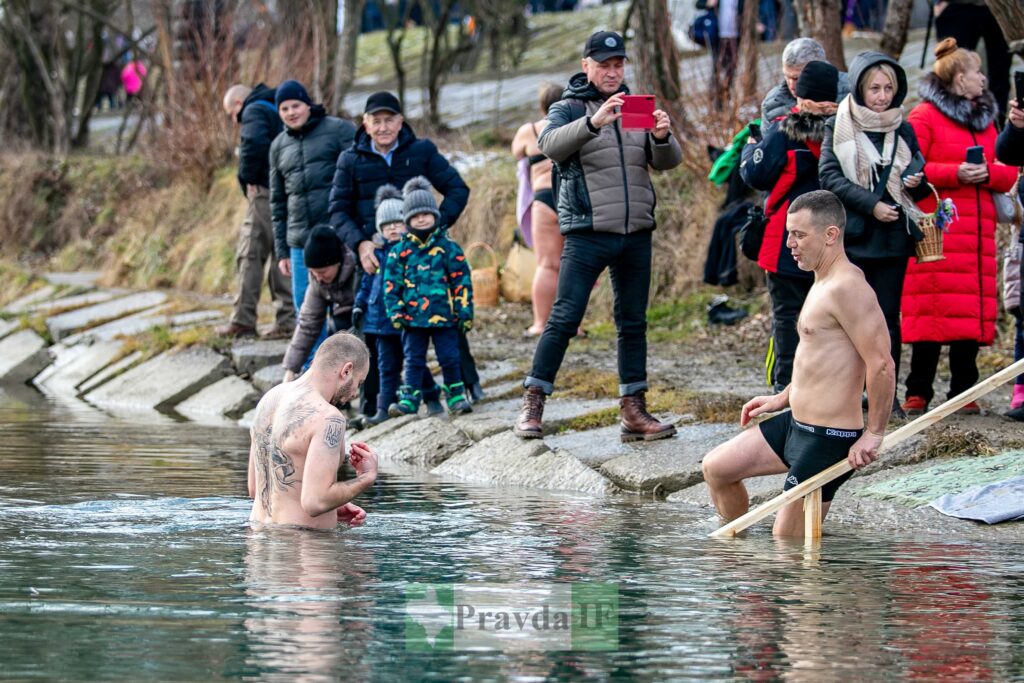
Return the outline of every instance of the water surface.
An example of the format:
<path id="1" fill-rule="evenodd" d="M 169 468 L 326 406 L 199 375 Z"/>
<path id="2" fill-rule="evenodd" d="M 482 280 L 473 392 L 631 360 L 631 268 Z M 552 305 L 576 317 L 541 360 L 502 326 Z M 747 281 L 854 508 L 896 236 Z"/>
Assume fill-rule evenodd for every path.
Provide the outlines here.
<path id="1" fill-rule="evenodd" d="M 20 387 L 0 389 L 0 675 L 14 679 L 195 680 L 536 680 L 565 677 L 604 680 L 1024 680 L 1024 552 L 1017 546 L 885 536 L 828 536 L 817 551 L 772 540 L 764 528 L 737 542 L 706 539 L 713 520 L 661 502 L 599 500 L 525 490 L 476 487 L 419 475 L 385 473 L 361 503 L 370 513 L 366 526 L 337 533 L 248 529 L 245 491 L 248 436 L 240 429 L 111 418 L 78 401 L 57 400 Z M 613 652 L 409 652 L 405 645 L 403 590 L 413 581 L 514 584 L 524 582 L 616 582 L 620 587 L 619 648 Z"/>

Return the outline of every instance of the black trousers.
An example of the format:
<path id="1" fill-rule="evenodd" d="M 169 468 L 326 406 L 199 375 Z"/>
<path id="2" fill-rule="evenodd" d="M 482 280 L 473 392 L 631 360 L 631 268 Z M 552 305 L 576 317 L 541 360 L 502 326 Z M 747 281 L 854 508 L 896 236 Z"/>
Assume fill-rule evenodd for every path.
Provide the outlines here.
<path id="1" fill-rule="evenodd" d="M 794 357 L 799 341 L 797 322 L 802 306 L 813 283 L 813 278 L 792 277 L 767 273 L 768 290 L 770 295 L 773 315 L 772 326 L 772 350 L 767 361 L 769 381 L 778 390 L 791 383 Z"/>
<path id="2" fill-rule="evenodd" d="M 885 319 L 890 338 L 891 354 L 895 364 L 895 376 L 899 376 L 901 348 L 901 330 L 900 317 L 901 299 L 907 264 L 907 257 L 896 258 L 850 260 L 862 270 L 868 283 L 874 291 Z"/>
<path id="3" fill-rule="evenodd" d="M 935 378 L 942 344 L 935 342 L 917 342 L 912 344 L 911 369 L 906 382 L 907 388 L 907 396 L 919 396 L 930 402 L 934 395 L 933 385 Z M 955 341 L 949 344 L 949 360 L 951 376 L 950 390 L 946 398 L 951 398 L 970 388 L 978 382 L 979 374 L 976 361 L 980 345 L 976 340 Z"/>
<path id="4" fill-rule="evenodd" d="M 935 20 L 937 41 L 950 37 L 955 38 L 959 47 L 976 50 L 979 40 L 984 39 L 986 49 L 987 75 L 990 89 L 996 98 L 1002 114 L 1006 115 L 1010 83 L 1011 54 L 1002 32 L 989 7 L 981 5 L 959 4 L 949 4 Z"/>
<path id="5" fill-rule="evenodd" d="M 585 232 L 568 234 L 563 247 L 556 297 L 550 316 L 536 348 L 531 371 L 524 386 L 538 386 L 547 394 L 552 393 L 556 375 L 563 361 L 569 341 L 576 335 L 588 304 L 591 292 L 600 274 L 608 267 L 614 295 L 613 313 L 618 333 L 618 366 L 620 396 L 632 395 L 647 388 L 646 361 L 647 356 L 646 317 L 651 275 L 651 231 L 625 234 Z"/>
<path id="6" fill-rule="evenodd" d="M 458 343 L 460 358 L 461 381 L 465 384 L 467 388 L 480 383 L 479 375 L 476 367 L 475 360 L 471 353 L 466 333 L 460 330 L 458 333 Z"/>

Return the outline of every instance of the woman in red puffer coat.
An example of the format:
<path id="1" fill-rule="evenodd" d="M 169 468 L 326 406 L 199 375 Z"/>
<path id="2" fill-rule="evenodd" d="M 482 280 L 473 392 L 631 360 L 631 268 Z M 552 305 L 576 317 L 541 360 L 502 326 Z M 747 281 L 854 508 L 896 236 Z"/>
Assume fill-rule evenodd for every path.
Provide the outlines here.
<path id="1" fill-rule="evenodd" d="M 950 346 L 951 398 L 978 382 L 977 355 L 980 345 L 990 345 L 994 339 L 997 313 L 996 212 L 991 192 L 1008 192 L 1016 180 L 1017 169 L 996 162 L 994 149 L 997 132 L 993 122 L 999 110 L 994 97 L 986 88 L 986 76 L 980 71 L 981 61 L 976 53 L 957 47 L 955 40 L 948 37 L 935 48 L 936 60 L 932 72 L 923 78 L 918 91 L 924 101 L 908 115 L 926 161 L 925 174 L 942 197 L 951 197 L 959 213 L 944 237 L 944 260 L 920 264 L 910 261 L 902 299 L 902 341 L 912 344 L 911 366 L 904 409 L 908 415 L 923 413 L 933 396 L 933 383 L 942 344 Z M 965 162 L 968 147 L 982 146 L 984 163 L 974 164 Z M 920 208 L 928 213 L 935 209 L 934 197 L 920 201 Z M 978 405 L 972 402 L 960 410 L 966 413 L 979 413 Z"/>

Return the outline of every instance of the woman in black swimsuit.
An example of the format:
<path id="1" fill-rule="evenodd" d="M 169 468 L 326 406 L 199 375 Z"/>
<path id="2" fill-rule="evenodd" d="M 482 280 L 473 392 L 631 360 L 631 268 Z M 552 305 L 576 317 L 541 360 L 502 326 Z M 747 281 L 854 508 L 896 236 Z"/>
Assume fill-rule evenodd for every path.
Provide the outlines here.
<path id="1" fill-rule="evenodd" d="M 551 310 L 556 294 L 560 260 L 564 239 L 559 230 L 556 205 L 551 185 L 552 162 L 541 153 L 537 141 L 546 123 L 546 118 L 540 121 L 526 123 L 518 129 L 512 144 L 512 152 L 517 160 L 528 158 L 530 166 L 530 176 L 534 199 L 531 211 L 533 246 L 537 261 L 537 268 L 532 287 L 533 323 L 526 331 L 526 336 L 537 336 L 542 332 Z M 540 107 L 545 116 L 553 103 L 561 99 L 563 86 L 546 82 L 540 88 Z"/>

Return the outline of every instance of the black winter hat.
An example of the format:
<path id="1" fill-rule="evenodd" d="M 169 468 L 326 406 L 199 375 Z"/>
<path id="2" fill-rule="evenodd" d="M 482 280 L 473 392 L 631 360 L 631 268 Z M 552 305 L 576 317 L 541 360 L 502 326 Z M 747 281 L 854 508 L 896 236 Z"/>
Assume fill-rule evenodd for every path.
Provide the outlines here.
<path id="1" fill-rule="evenodd" d="M 307 268 L 322 268 L 341 263 L 343 259 L 343 245 L 340 239 L 334 231 L 328 227 L 321 226 L 314 229 L 311 233 L 304 249 L 304 261 Z"/>
<path id="2" fill-rule="evenodd" d="M 836 67 L 824 61 L 811 61 L 805 65 L 796 85 L 796 96 L 805 99 L 817 102 L 836 102 L 838 95 L 838 71 Z"/>
<path id="3" fill-rule="evenodd" d="M 303 102 L 308 105 L 312 105 L 312 102 L 305 87 L 299 82 L 295 80 L 287 80 L 279 85 L 276 90 L 275 101 L 275 106 L 279 109 L 282 103 L 288 100 L 298 100 Z"/>

